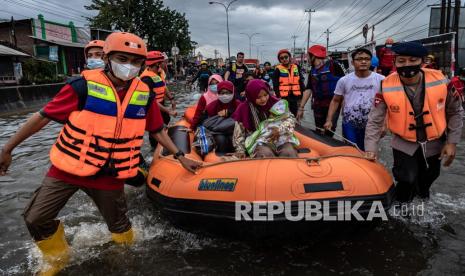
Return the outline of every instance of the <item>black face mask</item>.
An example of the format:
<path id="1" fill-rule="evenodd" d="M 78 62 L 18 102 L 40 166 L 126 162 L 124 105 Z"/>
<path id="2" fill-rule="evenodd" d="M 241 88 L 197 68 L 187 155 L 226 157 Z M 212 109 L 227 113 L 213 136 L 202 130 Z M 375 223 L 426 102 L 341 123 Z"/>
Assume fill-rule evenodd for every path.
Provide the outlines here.
<path id="1" fill-rule="evenodd" d="M 421 68 L 421 64 L 417 65 L 398 67 L 396 68 L 399 75 L 406 78 L 410 78 L 414 77 L 419 73 Z"/>

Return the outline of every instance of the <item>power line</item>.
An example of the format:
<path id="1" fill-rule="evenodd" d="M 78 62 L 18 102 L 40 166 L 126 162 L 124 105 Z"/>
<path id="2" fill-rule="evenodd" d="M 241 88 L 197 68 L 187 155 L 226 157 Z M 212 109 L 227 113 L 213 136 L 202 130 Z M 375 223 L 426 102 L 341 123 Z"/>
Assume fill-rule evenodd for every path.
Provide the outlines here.
<path id="1" fill-rule="evenodd" d="M 391 3 L 395 0 L 391 0 L 385 4 L 380 8 L 379 8 L 366 20 L 358 26 L 352 31 L 338 41 L 333 45 L 331 46 L 335 46 L 347 41 L 348 41 L 356 37 L 362 33 L 362 31 L 361 31 L 354 35 L 354 34 L 358 29 L 359 31 L 361 27 L 368 23 L 369 20 L 375 16 L 385 8 Z M 345 39 L 348 38 L 349 36 L 349 39 Z"/>
<path id="2" fill-rule="evenodd" d="M 359 26 L 354 30 L 357 30 L 364 25 L 372 18 L 383 11 L 392 1 L 391 1 L 379 7 L 377 7 L 372 10 L 367 12 L 364 16 L 358 17 L 354 15 L 350 17 L 347 17 L 350 19 L 345 21 L 336 29 L 333 30 L 335 31 L 339 31 L 342 26 L 341 32 L 345 32 L 357 24 Z M 352 18 L 358 18 L 358 20 L 353 21 Z"/>
<path id="3" fill-rule="evenodd" d="M 414 14 L 409 17 L 402 17 L 397 21 L 392 24 L 388 27 L 382 32 L 377 35 L 382 35 L 386 33 L 390 30 L 392 30 L 392 27 L 396 26 L 400 26 L 400 28 L 396 30 L 398 31 L 408 24 L 419 15 L 427 8 L 428 8 L 428 4 L 427 2 L 424 8 L 418 10 L 418 12 Z M 418 7 L 423 3 L 421 2 L 420 2 L 409 11 L 406 13 L 409 13 L 414 10 L 419 8 Z"/>
<path id="4" fill-rule="evenodd" d="M 413 30 L 417 31 L 420 28 L 424 28 L 424 27 L 429 25 L 428 23 L 418 26 L 414 27 L 398 32 L 394 33 L 381 37 L 377 38 L 381 40 L 382 40 L 389 37 L 394 37 L 400 34 L 406 33 L 411 31 Z"/>
<path id="5" fill-rule="evenodd" d="M 59 13 L 51 11 L 49 9 L 35 5 L 17 1 L 18 0 L 3 0 L 19 6 L 20 6 L 36 11 L 40 11 L 55 15 L 56 16 L 67 19 L 73 19 L 76 21 L 86 22 L 84 21 L 86 20 L 82 17 L 79 17 L 68 14 Z"/>
<path id="6" fill-rule="evenodd" d="M 294 35 L 300 32 L 302 27 L 303 27 L 304 23 L 305 21 L 306 23 L 305 17 L 306 13 L 304 12 L 302 15 L 301 19 L 300 19 L 298 27 L 296 29 L 293 34 Z"/>
<path id="7" fill-rule="evenodd" d="M 67 11 L 72 11 L 78 15 L 84 14 L 86 16 L 93 16 L 92 14 L 84 12 L 84 10 L 81 10 L 75 9 L 69 6 L 63 5 L 54 1 L 50 0 L 47 2 L 42 1 L 39 3 L 43 4 L 44 3 L 50 6 L 59 7 L 63 8 L 61 9 Z M 37 0 L 31 0 L 29 1 L 37 2 Z"/>
<path id="8" fill-rule="evenodd" d="M 405 10 L 405 5 L 411 1 L 412 0 L 406 0 L 406 1 L 396 8 L 391 12 L 387 15 L 380 19 L 375 23 L 371 26 L 375 26 L 383 22 L 395 14 L 400 12 L 402 9 L 403 7 Z M 346 39 L 340 40 L 333 45 L 332 46 L 338 45 L 353 39 L 363 32 L 362 31 Z"/>

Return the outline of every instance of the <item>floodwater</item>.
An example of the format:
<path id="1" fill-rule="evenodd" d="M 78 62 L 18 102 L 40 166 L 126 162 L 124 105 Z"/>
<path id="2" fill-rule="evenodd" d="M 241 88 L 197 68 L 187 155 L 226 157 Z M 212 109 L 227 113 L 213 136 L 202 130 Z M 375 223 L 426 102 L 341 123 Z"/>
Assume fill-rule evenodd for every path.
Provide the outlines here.
<path id="1" fill-rule="evenodd" d="M 130 248 L 121 248 L 110 243 L 110 234 L 92 201 L 82 192 L 76 193 L 59 215 L 59 219 L 64 221 L 67 238 L 72 247 L 73 257 L 68 267 L 63 271 L 61 275 L 149 275 L 194 274 L 253 275 L 313 274 L 336 275 L 342 274 L 365 275 L 382 275 L 387 274 L 410 275 L 414 274 L 431 275 L 465 275 L 465 144 L 458 145 L 458 155 L 452 167 L 443 169 L 440 177 L 433 185 L 431 200 L 423 202 L 417 201 L 413 204 L 424 206 L 423 214 L 419 211 L 407 217 L 401 217 L 391 209 L 389 220 L 371 228 L 347 233 L 337 231 L 329 236 L 318 237 L 310 235 L 291 238 L 243 239 L 207 233 L 182 230 L 174 226 L 156 210 L 146 196 L 144 188 L 126 187 L 129 212 L 137 237 L 135 245 Z M 51 123 L 41 131 L 26 141 L 14 151 L 14 160 L 8 175 L 0 178 L 0 275 L 30 275 L 37 271 L 41 262 L 40 254 L 31 239 L 21 217 L 22 210 L 31 197 L 33 192 L 39 185 L 49 166 L 48 151 L 60 129 L 60 124 Z M 0 117 L 0 146 L 4 143 L 31 114 Z M 386 137 L 382 143 L 381 162 L 390 168 L 392 163 L 391 154 Z M 182 93 L 180 111 L 193 102 L 191 93 Z M 308 125 L 311 119 L 307 113 L 304 123 Z M 148 154 L 148 147 L 143 150 Z"/>

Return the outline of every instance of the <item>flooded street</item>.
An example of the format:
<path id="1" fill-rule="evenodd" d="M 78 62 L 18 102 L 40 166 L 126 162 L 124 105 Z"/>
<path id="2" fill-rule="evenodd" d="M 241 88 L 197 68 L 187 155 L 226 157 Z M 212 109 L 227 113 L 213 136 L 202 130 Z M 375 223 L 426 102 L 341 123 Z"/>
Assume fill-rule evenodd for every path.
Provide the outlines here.
<path id="1" fill-rule="evenodd" d="M 239 240 L 219 235 L 193 233 L 178 229 L 161 216 L 145 195 L 145 188 L 135 188 L 126 186 L 129 214 L 136 232 L 136 244 L 130 248 L 121 248 L 110 243 L 110 235 L 104 222 L 92 201 L 82 192 L 76 193 L 61 212 L 58 218 L 64 222 L 66 235 L 74 253 L 69 266 L 63 271 L 61 275 L 152 275 L 193 274 L 254 275 L 312 274 L 337 275 L 341 274 L 370 275 L 390 274 L 407 275 L 419 274 L 428 275 L 465 275 L 465 142 L 458 146 L 457 156 L 451 168 L 442 169 L 441 177 L 433 184 L 432 198 L 424 203 L 424 214 L 402 218 L 392 212 L 388 222 L 383 222 L 370 230 L 336 234 L 322 238 L 309 236 L 290 239 Z M 40 254 L 31 239 L 21 216 L 22 210 L 40 183 L 49 166 L 48 152 L 62 125 L 51 122 L 47 127 L 26 141 L 14 151 L 14 159 L 8 175 L 0 178 L 0 253 L 0 275 L 29 275 L 37 271 L 40 261 Z M 0 146 L 4 143 L 31 114 L 0 117 Z M 381 162 L 390 169 L 393 161 L 388 139 L 383 139 Z M 185 93 L 178 97 L 179 112 L 192 102 L 192 94 Z M 307 114 L 305 124 L 309 124 L 311 117 Z M 145 156 L 150 151 L 146 145 Z"/>

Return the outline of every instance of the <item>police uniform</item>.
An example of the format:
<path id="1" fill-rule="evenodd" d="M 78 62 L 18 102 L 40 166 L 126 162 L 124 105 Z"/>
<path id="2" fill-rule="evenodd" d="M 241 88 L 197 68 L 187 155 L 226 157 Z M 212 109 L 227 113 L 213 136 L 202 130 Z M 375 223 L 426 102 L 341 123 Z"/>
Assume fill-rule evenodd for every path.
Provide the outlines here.
<path id="1" fill-rule="evenodd" d="M 394 164 L 392 169 L 394 177 L 397 182 L 396 189 L 396 196 L 399 201 L 411 201 L 416 195 L 425 198 L 429 197 L 430 187 L 440 174 L 440 153 L 445 144 L 456 144 L 460 141 L 461 135 L 463 110 L 459 99 L 452 94 L 447 88 L 447 80 L 440 71 L 431 69 L 420 69 L 421 80 L 417 88 L 413 90 L 402 83 L 398 73 L 393 73 L 381 82 L 381 91 L 376 95 L 374 105 L 370 112 L 365 137 L 365 150 L 371 152 L 378 152 L 378 143 L 382 134 L 386 115 L 388 119 L 388 128 L 393 134 L 391 145 L 393 149 Z M 422 57 L 426 55 L 427 51 L 421 44 L 408 42 L 396 45 L 393 49 L 399 55 Z"/>

